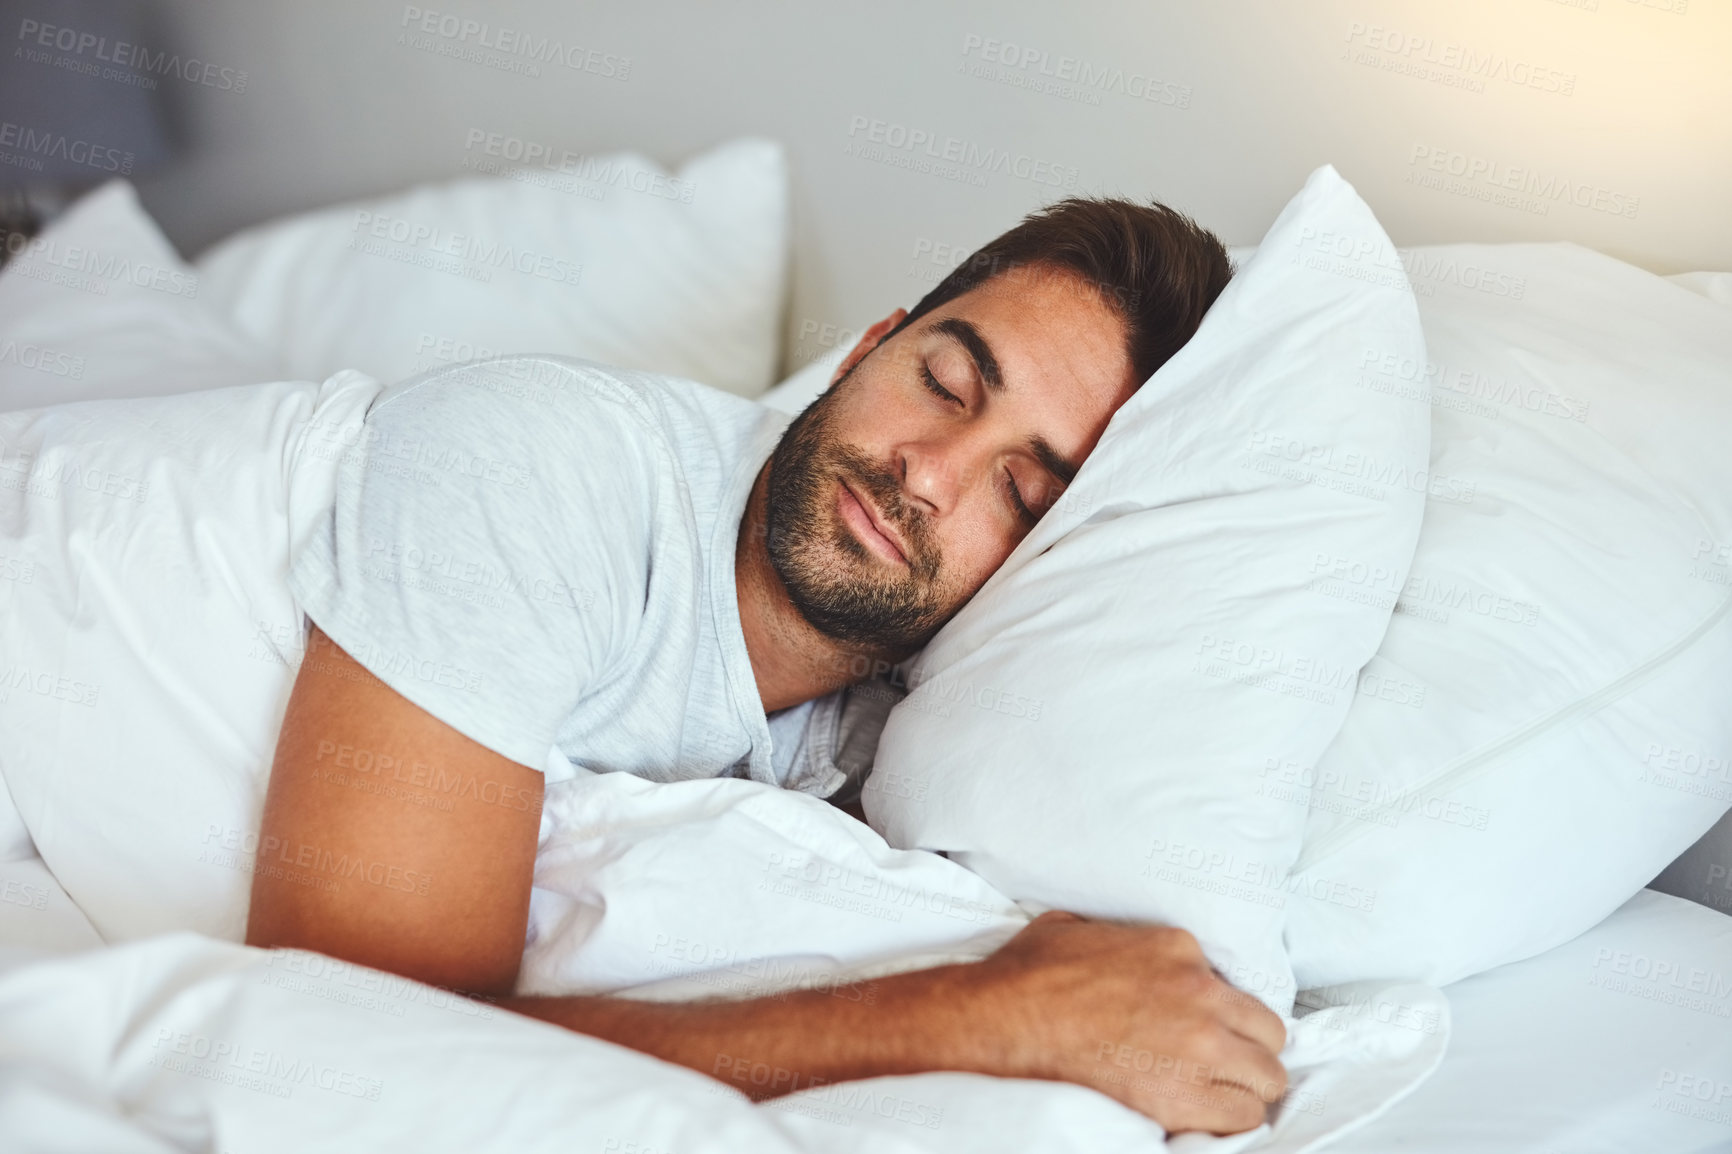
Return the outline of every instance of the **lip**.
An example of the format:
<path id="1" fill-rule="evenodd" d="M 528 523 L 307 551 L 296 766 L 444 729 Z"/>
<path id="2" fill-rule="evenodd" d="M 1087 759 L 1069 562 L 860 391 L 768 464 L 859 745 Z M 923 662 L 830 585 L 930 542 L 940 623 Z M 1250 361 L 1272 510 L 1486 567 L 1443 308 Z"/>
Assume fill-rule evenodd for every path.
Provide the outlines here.
<path id="1" fill-rule="evenodd" d="M 897 537 L 878 515 L 872 504 L 861 497 L 845 481 L 840 483 L 837 502 L 840 514 L 863 544 L 889 561 L 905 566 L 909 565 L 905 551 Z"/>

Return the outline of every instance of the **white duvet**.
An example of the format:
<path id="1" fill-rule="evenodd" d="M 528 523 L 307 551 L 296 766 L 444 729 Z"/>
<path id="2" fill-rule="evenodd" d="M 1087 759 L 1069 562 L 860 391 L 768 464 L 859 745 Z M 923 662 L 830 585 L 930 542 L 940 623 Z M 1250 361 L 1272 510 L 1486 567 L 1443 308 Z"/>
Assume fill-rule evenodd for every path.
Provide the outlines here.
<path id="1" fill-rule="evenodd" d="M 308 953 L 259 950 L 183 932 L 65 955 L 14 947 L 0 958 L 0 1127 L 10 1150 L 307 1152 L 320 1150 L 709 1152 L 738 1151 L 1131 1151 L 1161 1148 L 1159 1126 L 1087 1087 L 940 1073 L 827 1085 L 760 1105 L 708 1076 L 408 981 Z M 738 780 L 659 785 L 615 775 L 581 778 L 550 791 L 522 987 L 525 992 L 624 990 L 641 997 L 744 995 L 807 984 L 869 1002 L 874 975 L 984 955 L 1023 924 L 1024 915 L 974 876 L 936 855 L 892 850 L 869 829 L 817 799 Z M 1378 1113 L 1424 1079 L 1442 1056 L 1449 1026 L 1444 998 L 1426 987 L 1366 987 L 1314 997 L 1337 1004 L 1297 1021 L 1285 1056 L 1294 1086 L 1271 1126 L 1227 1139 L 1182 1135 L 1172 1149 L 1312 1151 Z M 740 1055 L 718 1073 L 760 1083 L 787 1075 Z M 1138 1076 L 1105 1059 L 1102 1078 Z"/>

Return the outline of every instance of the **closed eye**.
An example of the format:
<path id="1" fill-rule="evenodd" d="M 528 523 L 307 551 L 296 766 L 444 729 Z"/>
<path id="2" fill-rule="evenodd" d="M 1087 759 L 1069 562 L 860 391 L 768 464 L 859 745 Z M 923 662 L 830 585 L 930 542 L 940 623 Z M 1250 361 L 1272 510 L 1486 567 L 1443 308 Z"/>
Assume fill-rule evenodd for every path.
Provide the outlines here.
<path id="1" fill-rule="evenodd" d="M 1011 471 L 1007 468 L 1004 472 L 1006 490 L 1009 498 L 1014 505 L 1019 517 L 1027 523 L 1032 525 L 1038 521 L 1038 517 L 1027 506 L 1018 489 Z"/>
<path id="2" fill-rule="evenodd" d="M 922 365 L 922 383 L 927 390 L 945 401 L 954 403 L 959 406 L 963 405 L 961 399 L 941 385 L 927 366 Z"/>

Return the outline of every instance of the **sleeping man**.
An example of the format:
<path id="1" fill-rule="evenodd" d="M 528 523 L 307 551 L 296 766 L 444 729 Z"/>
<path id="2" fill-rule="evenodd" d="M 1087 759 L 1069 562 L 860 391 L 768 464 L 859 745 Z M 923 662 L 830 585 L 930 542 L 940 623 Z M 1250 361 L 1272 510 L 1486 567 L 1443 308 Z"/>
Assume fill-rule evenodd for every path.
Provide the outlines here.
<path id="1" fill-rule="evenodd" d="M 899 309 L 864 333 L 824 394 L 788 426 L 767 408 L 703 388 L 638 374 L 574 374 L 536 404 L 512 404 L 476 382 L 486 369 L 463 365 L 388 389 L 366 415 L 370 461 L 344 475 L 325 530 L 296 558 L 290 585 L 314 625 L 278 740 L 260 836 L 388 862 L 404 877 L 437 877 L 434 887 L 305 887 L 263 870 L 254 875 L 247 939 L 258 946 L 306 948 L 485 997 L 523 1013 L 709 1073 L 726 1054 L 800 1072 L 801 1084 L 949 1069 L 1095 1085 L 1174 1130 L 1243 1131 L 1285 1090 L 1280 1019 L 1219 979 L 1187 932 L 1045 914 L 986 960 L 881 978 L 870 1006 L 814 992 L 757 1000 L 656 1004 L 602 997 L 510 998 L 524 948 L 545 767 L 557 761 L 665 781 L 735 774 L 828 796 L 843 776 L 806 732 L 817 706 L 874 668 L 909 658 L 981 587 L 1074 476 L 1120 404 L 1190 337 L 1231 274 L 1220 242 L 1175 212 L 1121 201 L 1070 200 L 1038 212 L 964 262 L 908 313 Z M 343 745 L 458 772 L 490 784 L 443 812 L 325 781 L 320 751 Z M 483 606 L 399 579 L 390 561 L 419 548 L 533 578 Z M 432 487 L 391 465 L 391 445 L 460 446 L 474 460 L 531 462 Z M 1097 1086 L 1098 1058 L 1105 1044 L 1163 1055 L 1165 1075 Z M 428 654 L 472 677 L 408 678 L 379 654 Z"/>

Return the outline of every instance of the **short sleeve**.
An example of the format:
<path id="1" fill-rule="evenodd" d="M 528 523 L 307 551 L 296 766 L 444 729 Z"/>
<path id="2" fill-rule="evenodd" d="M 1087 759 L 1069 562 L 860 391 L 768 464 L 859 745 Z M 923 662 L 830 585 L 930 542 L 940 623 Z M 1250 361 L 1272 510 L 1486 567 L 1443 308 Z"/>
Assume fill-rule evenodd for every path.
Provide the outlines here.
<path id="1" fill-rule="evenodd" d="M 341 649 L 402 696 L 482 745 L 531 769 L 542 769 L 561 725 L 631 639 L 648 577 L 666 450 L 641 399 L 597 367 L 540 358 L 515 358 L 440 370 L 383 391 L 357 430 L 312 430 L 309 445 L 317 456 L 320 436 L 342 442 L 324 447 L 338 469 L 330 518 L 293 559 L 289 585 L 304 611 Z"/>

